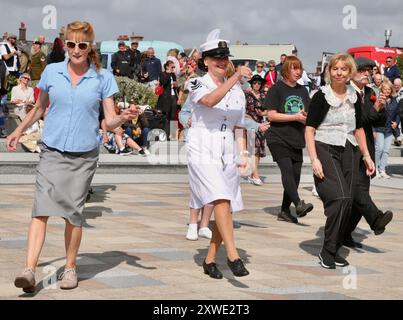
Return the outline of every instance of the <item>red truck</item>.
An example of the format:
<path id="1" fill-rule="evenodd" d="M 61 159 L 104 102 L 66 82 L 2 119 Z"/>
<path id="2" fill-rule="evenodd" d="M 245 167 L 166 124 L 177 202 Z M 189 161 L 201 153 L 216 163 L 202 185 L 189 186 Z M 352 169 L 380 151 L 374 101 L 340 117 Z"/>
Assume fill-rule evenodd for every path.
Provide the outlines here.
<path id="1" fill-rule="evenodd" d="M 387 57 L 390 56 L 394 58 L 398 55 L 403 54 L 403 48 L 388 48 L 376 46 L 363 46 L 359 47 L 356 47 L 348 49 L 347 52 L 355 58 L 360 57 L 365 57 L 375 61 L 378 66 L 383 71 Z"/>

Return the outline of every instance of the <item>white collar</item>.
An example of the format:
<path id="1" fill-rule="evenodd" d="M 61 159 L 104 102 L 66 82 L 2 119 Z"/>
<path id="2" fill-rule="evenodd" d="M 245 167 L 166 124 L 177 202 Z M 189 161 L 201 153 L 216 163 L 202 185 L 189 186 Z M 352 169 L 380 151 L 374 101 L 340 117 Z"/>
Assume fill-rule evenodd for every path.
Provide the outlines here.
<path id="1" fill-rule="evenodd" d="M 356 89 L 351 85 L 347 85 L 346 96 L 344 100 L 344 101 L 337 97 L 329 84 L 326 85 L 321 87 L 321 91 L 324 93 L 326 101 L 333 107 L 341 107 L 344 103 L 349 101 L 350 103 L 354 104 L 356 103 L 358 98 L 357 99 Z"/>

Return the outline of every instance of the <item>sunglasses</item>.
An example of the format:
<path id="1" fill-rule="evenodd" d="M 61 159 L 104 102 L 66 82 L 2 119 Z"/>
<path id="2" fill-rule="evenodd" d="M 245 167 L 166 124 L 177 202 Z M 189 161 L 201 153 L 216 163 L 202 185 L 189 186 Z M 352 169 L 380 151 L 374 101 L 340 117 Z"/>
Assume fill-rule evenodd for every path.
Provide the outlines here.
<path id="1" fill-rule="evenodd" d="M 392 62 L 392 60 L 388 60 L 385 62 L 390 63 Z"/>
<path id="2" fill-rule="evenodd" d="M 257 68 L 263 68 L 263 66 L 262 65 L 258 65 Z"/>
<path id="3" fill-rule="evenodd" d="M 20 78 L 30 81 L 31 79 L 28 77 L 23 76 L 23 77 Z"/>
<path id="4" fill-rule="evenodd" d="M 66 41 L 66 45 L 68 49 L 75 49 L 76 45 L 77 45 L 79 49 L 83 51 L 87 50 L 90 44 L 90 42 L 82 42 Z"/>
<path id="5" fill-rule="evenodd" d="M 256 81 L 252 82 L 252 85 L 256 85 L 256 84 L 260 85 L 263 84 L 259 81 Z"/>

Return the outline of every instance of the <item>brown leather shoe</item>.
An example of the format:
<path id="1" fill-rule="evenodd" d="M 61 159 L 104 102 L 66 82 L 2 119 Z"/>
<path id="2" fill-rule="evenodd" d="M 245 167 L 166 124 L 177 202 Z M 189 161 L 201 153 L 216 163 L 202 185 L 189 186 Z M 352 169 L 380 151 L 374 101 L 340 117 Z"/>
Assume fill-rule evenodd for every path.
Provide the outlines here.
<path id="1" fill-rule="evenodd" d="M 25 293 L 34 293 L 35 291 L 35 283 L 36 285 L 35 278 L 35 274 L 33 270 L 28 268 L 23 271 L 21 275 L 15 278 L 14 285 L 18 288 L 22 288 Z"/>
<path id="2" fill-rule="evenodd" d="M 61 281 L 60 285 L 60 289 L 66 290 L 70 290 L 76 288 L 78 285 L 78 279 L 77 274 L 75 269 L 65 269 L 65 270 L 61 275 L 59 278 Z"/>

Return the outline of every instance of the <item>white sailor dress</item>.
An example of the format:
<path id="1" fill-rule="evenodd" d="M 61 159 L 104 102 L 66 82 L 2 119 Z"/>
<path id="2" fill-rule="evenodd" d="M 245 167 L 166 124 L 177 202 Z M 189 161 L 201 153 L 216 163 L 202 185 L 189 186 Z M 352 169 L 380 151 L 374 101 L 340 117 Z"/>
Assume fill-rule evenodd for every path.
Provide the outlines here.
<path id="1" fill-rule="evenodd" d="M 215 90 L 217 86 L 208 73 L 204 77 L 196 78 L 187 83 L 192 112 L 192 124 L 187 137 L 187 151 L 190 189 L 191 191 L 190 208 L 198 209 L 219 199 L 229 200 L 232 212 L 243 210 L 243 204 L 240 185 L 240 178 L 236 161 L 238 153 L 235 141 L 234 130 L 235 126 L 244 128 L 244 122 L 246 99 L 240 85 L 236 84 L 217 105 L 212 108 L 199 104 L 201 98 Z"/>

